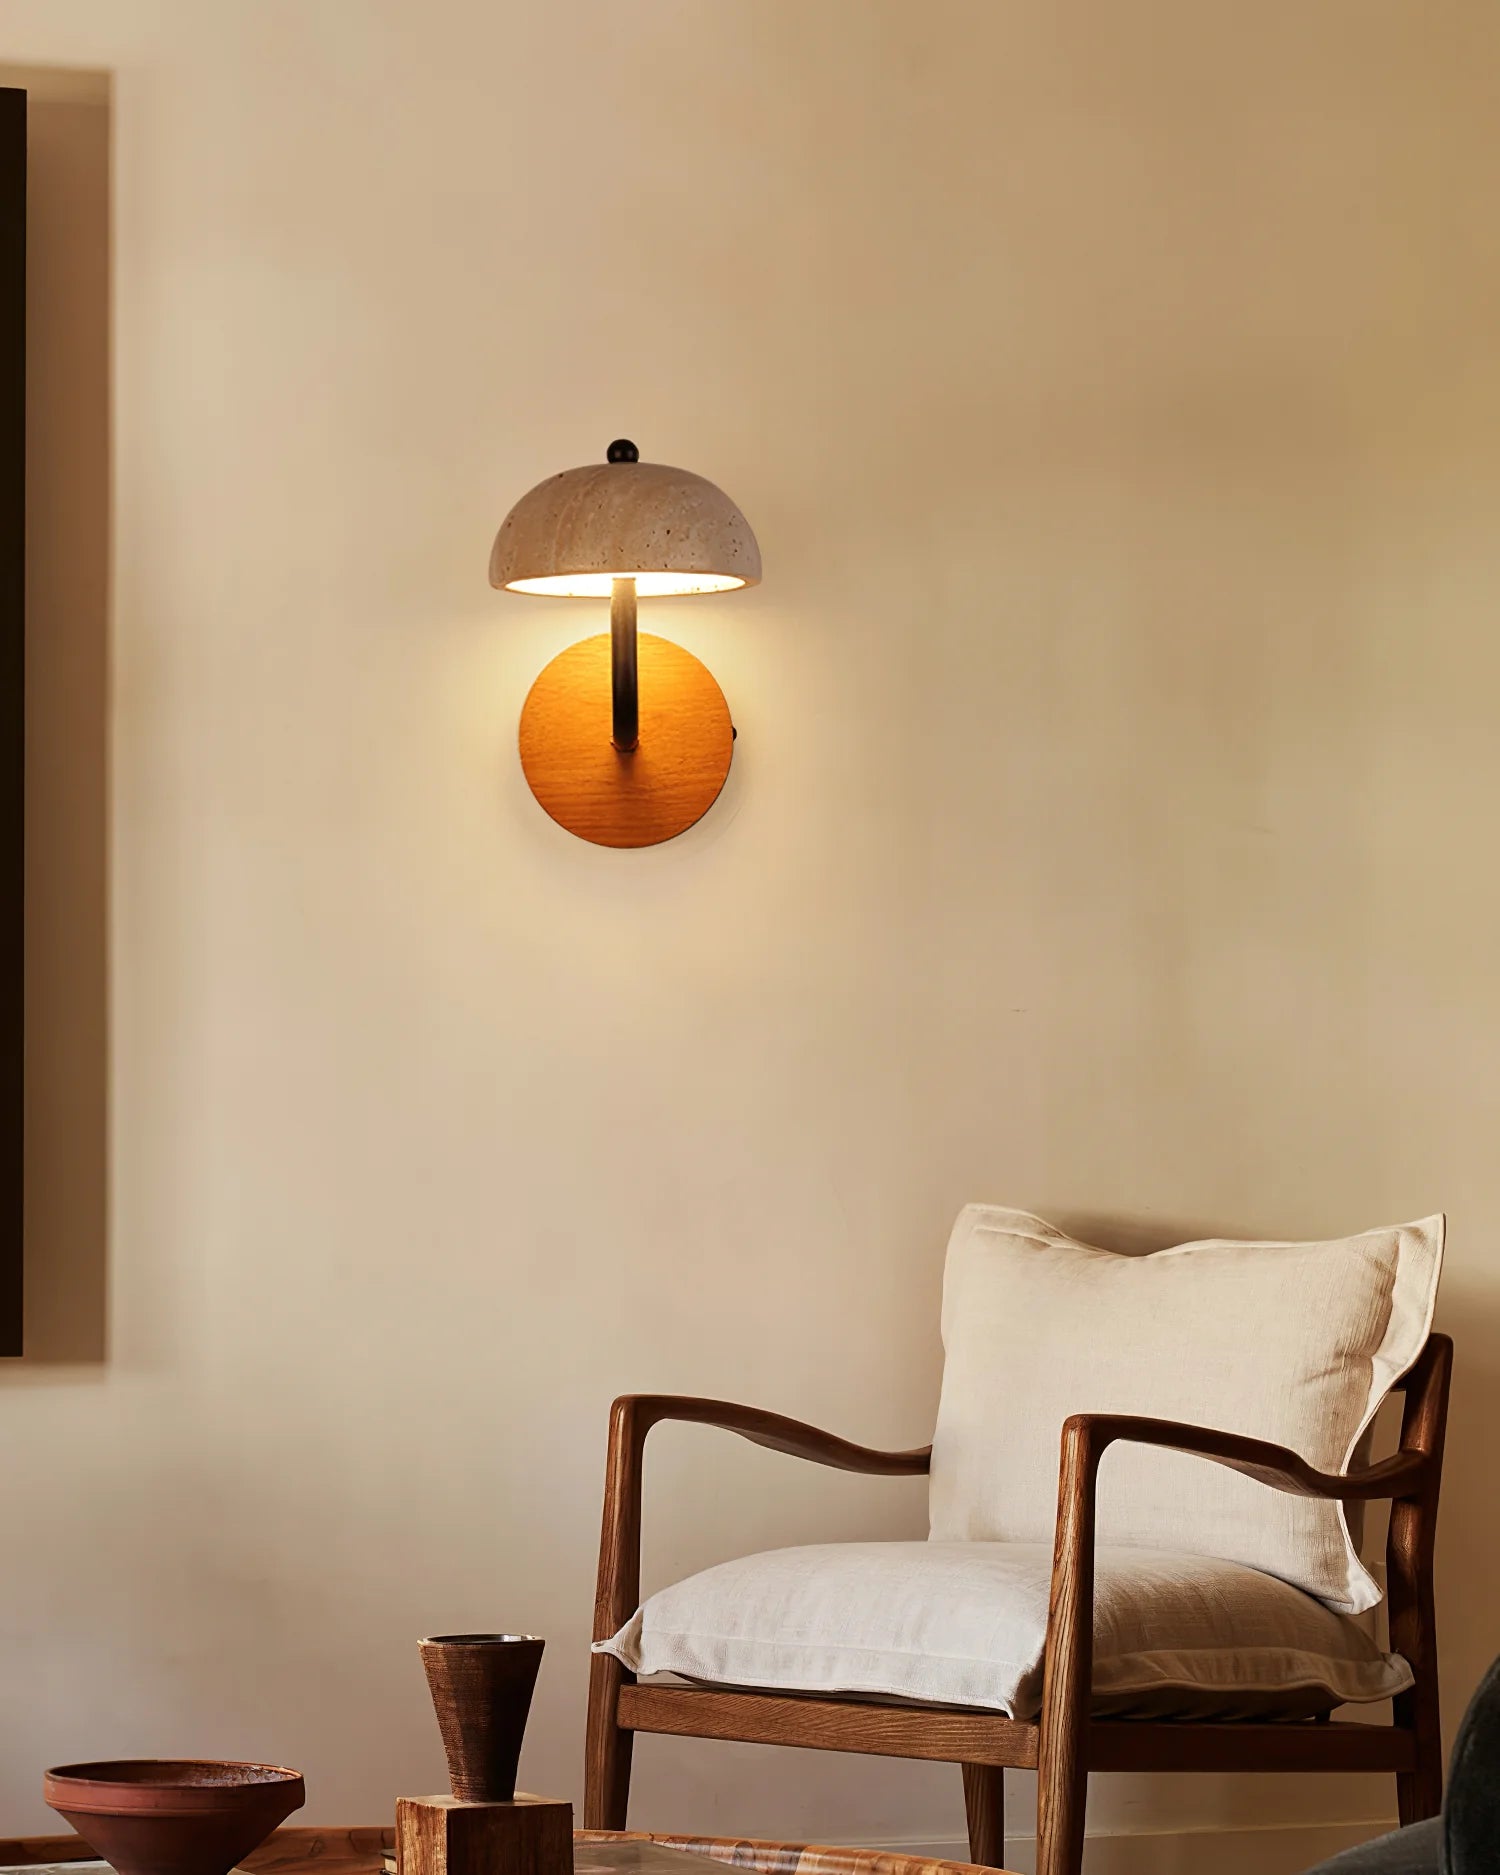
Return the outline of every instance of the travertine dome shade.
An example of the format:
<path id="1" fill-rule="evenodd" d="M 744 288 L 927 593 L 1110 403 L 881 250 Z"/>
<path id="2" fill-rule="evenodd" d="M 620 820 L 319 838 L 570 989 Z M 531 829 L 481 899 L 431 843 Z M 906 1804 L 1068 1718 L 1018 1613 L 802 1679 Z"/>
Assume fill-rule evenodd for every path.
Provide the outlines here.
<path id="1" fill-rule="evenodd" d="M 516 591 L 578 597 L 610 597 L 615 578 L 633 578 L 640 597 L 718 592 L 758 583 L 762 571 L 755 534 L 735 504 L 714 484 L 686 470 L 656 463 L 620 461 L 565 470 L 536 485 L 513 506 L 496 536 L 490 562 L 491 585 Z"/>

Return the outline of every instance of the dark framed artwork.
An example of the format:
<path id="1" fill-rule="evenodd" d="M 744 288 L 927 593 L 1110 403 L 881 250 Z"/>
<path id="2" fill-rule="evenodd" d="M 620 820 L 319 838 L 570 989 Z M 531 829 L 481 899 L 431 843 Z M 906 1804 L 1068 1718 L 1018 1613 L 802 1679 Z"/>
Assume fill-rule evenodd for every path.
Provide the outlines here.
<path id="1" fill-rule="evenodd" d="M 25 340 L 27 97 L 25 90 L 0 87 L 0 1355 L 22 1353 L 23 1231 L 25 661 Z"/>

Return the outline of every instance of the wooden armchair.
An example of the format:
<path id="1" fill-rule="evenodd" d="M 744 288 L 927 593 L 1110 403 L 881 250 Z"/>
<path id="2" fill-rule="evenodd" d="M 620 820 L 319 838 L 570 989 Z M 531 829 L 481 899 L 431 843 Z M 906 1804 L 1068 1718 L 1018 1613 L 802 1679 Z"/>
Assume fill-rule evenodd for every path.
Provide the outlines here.
<path id="1" fill-rule="evenodd" d="M 585 1819 L 588 1828 L 625 1828 L 633 1742 L 639 1731 L 959 1763 L 961 1768 L 973 1862 L 999 1868 L 1004 1862 L 1003 1768 L 1038 1771 L 1037 1875 L 1079 1875 L 1087 1779 L 1090 1771 L 1388 1771 L 1396 1774 L 1400 1818 L 1407 1823 L 1438 1813 L 1442 1777 L 1432 1563 L 1452 1351 L 1449 1337 L 1433 1333 L 1399 1386 L 1406 1393 L 1399 1451 L 1366 1469 L 1335 1475 L 1314 1470 L 1284 1446 L 1166 1420 L 1091 1414 L 1072 1416 L 1063 1427 L 1041 1711 L 1035 1723 L 970 1709 L 678 1685 L 643 1685 L 611 1654 L 593 1654 L 588 1718 Z M 1095 1491 L 1099 1465 L 1108 1447 L 1119 1441 L 1166 1447 L 1230 1467 L 1285 1492 L 1325 1499 L 1392 1501 L 1386 1563 L 1391 1646 L 1411 1667 L 1415 1683 L 1396 1698 L 1390 1726 L 1337 1721 L 1157 1722 L 1092 1715 Z M 638 1604 L 643 1447 L 650 1427 L 669 1419 L 713 1426 L 778 1451 L 835 1469 L 886 1476 L 926 1473 L 930 1448 L 900 1453 L 867 1449 L 777 1414 L 704 1399 L 630 1395 L 612 1409 L 594 1625 L 596 1641 L 614 1635 Z"/>

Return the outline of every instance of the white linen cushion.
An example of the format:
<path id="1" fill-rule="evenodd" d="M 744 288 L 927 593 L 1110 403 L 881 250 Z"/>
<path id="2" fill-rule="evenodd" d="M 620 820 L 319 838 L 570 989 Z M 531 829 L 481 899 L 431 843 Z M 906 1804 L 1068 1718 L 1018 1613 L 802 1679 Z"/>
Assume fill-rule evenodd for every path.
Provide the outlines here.
<path id="1" fill-rule="evenodd" d="M 933 1539 L 1051 1544 L 1055 1523 L 1061 1426 L 1071 1413 L 1094 1412 L 1156 1416 L 1246 1434 L 1289 1447 L 1325 1472 L 1345 1470 L 1390 1385 L 1416 1358 L 1430 1329 L 1445 1231 L 1441 1216 L 1324 1243 L 1201 1241 L 1143 1256 L 1122 1256 L 1079 1243 L 1034 1216 L 993 1206 L 969 1205 L 958 1217 L 948 1248 L 942 1313 L 945 1365 L 931 1462 L 930 1534 Z M 1280 1577 L 1345 1613 L 1373 1608 L 1381 1592 L 1361 1563 L 1341 1504 L 1287 1494 L 1201 1458 L 1124 1443 L 1110 1448 L 1099 1470 L 1097 1541 L 1216 1556 Z"/>
<path id="2" fill-rule="evenodd" d="M 596 1644 L 637 1674 L 673 1673 L 711 1682 L 807 1693 L 872 1694 L 991 1709 L 1028 1720 L 1039 1712 L 1051 1561 L 1051 1545 L 929 1541 L 830 1544 L 773 1551 L 718 1565 L 652 1595 L 613 1639 Z M 1383 1700 L 1413 1683 L 1405 1661 L 1382 1652 L 1363 1627 L 1281 1581 L 1219 1558 L 1106 1546 L 1097 1550 L 1093 1682 L 1096 1709 L 1159 1716 L 1300 1716 L 1341 1703 Z"/>

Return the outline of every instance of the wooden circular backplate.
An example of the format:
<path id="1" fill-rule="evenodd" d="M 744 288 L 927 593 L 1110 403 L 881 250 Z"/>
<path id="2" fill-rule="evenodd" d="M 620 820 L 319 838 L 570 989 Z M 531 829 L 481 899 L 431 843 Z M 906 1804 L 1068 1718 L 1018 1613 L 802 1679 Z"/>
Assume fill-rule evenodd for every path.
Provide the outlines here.
<path id="1" fill-rule="evenodd" d="M 639 745 L 627 754 L 612 746 L 611 640 L 608 633 L 577 643 L 551 661 L 534 682 L 522 710 L 519 735 L 521 764 L 534 795 L 552 818 L 580 838 L 609 847 L 641 847 L 669 840 L 697 822 L 718 797 L 730 769 L 734 734 L 725 697 L 708 669 L 693 655 L 670 641 L 644 632 L 638 635 Z"/>

